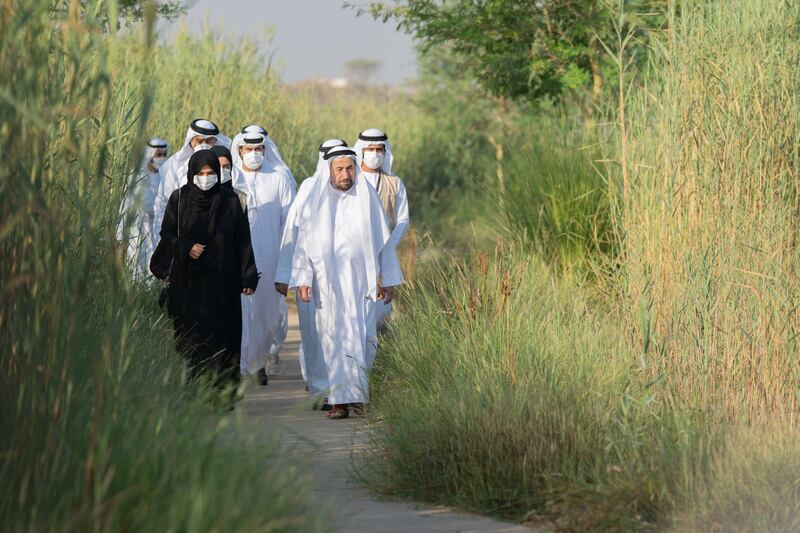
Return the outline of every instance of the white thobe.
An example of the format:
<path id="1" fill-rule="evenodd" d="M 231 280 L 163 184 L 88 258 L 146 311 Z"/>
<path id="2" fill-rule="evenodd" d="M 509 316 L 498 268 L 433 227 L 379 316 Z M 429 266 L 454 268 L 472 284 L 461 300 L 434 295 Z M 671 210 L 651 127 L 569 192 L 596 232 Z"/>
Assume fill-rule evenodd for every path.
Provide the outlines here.
<path id="1" fill-rule="evenodd" d="M 188 161 L 191 156 L 191 152 L 187 158 L 186 154 L 182 151 L 174 154 L 159 168 L 160 179 L 154 201 L 154 214 L 153 229 L 156 235 L 160 235 L 161 226 L 168 201 L 172 193 L 187 183 L 187 177 Z"/>
<path id="2" fill-rule="evenodd" d="M 337 191 L 328 184 L 327 189 L 332 206 L 333 244 L 333 273 L 326 270 L 323 260 L 310 245 L 315 237 L 307 234 L 305 226 L 299 229 L 293 264 L 292 286 L 311 286 L 316 310 L 316 325 L 330 384 L 329 404 L 368 403 L 367 360 L 368 314 L 371 303 L 367 275 L 366 254 L 375 252 L 363 247 L 359 226 L 352 221 L 358 220 L 355 187 L 346 192 Z M 403 283 L 394 247 L 386 244 L 374 259 L 387 287 Z"/>
<path id="3" fill-rule="evenodd" d="M 390 245 L 396 249 L 409 225 L 409 210 L 407 192 L 402 180 L 397 176 L 398 186 L 396 200 L 395 227 L 391 228 Z M 368 370 L 372 367 L 377 350 L 377 331 L 392 313 L 392 304 L 385 304 L 381 301 L 377 301 L 369 310 L 370 351 L 368 355 Z M 377 190 L 379 173 L 362 171 L 362 174 L 370 185 Z"/>
<path id="4" fill-rule="evenodd" d="M 259 282 L 263 284 L 252 296 L 242 296 L 242 323 L 241 370 L 244 375 L 253 374 L 264 368 L 271 348 L 275 341 L 280 315 L 280 301 L 283 297 L 275 291 L 272 282 L 275 277 L 282 233 L 290 205 L 294 197 L 294 186 L 285 174 L 279 172 L 245 171 L 243 175 L 247 184 L 248 194 L 247 202 L 252 244 L 257 267 L 261 275 Z"/>
<path id="5" fill-rule="evenodd" d="M 328 374 L 316 328 L 316 310 L 313 302 L 303 302 L 297 293 L 296 299 L 301 339 L 299 358 L 301 367 L 301 372 L 309 388 L 309 393 L 313 396 L 319 396 L 329 388 Z M 275 282 L 289 285 L 291 277 L 292 264 L 298 232 L 297 223 L 298 215 L 312 188 L 313 178 L 308 178 L 302 182 L 294 202 L 290 208 L 284 230 Z M 312 280 L 311 286 L 315 285 Z"/>
<path id="6" fill-rule="evenodd" d="M 154 230 L 154 203 L 160 180 L 160 173 L 144 170 L 131 179 L 135 180 L 129 185 L 129 189 L 121 205 L 117 236 L 119 241 L 127 241 L 126 254 L 127 262 L 132 272 L 134 279 L 146 278 L 149 272 L 149 263 L 156 244 L 159 240 Z"/>

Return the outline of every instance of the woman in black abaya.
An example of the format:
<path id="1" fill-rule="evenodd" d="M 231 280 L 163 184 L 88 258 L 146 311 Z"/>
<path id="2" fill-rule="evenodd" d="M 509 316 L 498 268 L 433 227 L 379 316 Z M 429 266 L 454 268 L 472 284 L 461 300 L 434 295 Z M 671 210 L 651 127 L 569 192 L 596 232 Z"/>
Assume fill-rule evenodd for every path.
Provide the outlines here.
<path id="1" fill-rule="evenodd" d="M 193 377 L 201 373 L 217 374 L 219 384 L 239 380 L 241 332 L 241 294 L 252 295 L 257 286 L 259 275 L 256 268 L 247 217 L 236 194 L 220 183 L 220 166 L 217 156 L 209 150 L 202 150 L 193 154 L 188 164 L 187 184 L 172 193 L 167 205 L 160 233 L 160 241 L 151 261 L 151 270 L 157 278 L 168 280 L 168 312 L 173 321 L 177 349 L 186 359 Z"/>

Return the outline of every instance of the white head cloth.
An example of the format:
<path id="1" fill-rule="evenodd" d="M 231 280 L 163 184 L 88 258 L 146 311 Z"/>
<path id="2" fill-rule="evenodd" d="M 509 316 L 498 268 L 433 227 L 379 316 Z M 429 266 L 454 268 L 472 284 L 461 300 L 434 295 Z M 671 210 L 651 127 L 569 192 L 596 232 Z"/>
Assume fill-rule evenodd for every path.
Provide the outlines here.
<path id="1" fill-rule="evenodd" d="M 327 152 L 333 148 L 340 147 L 347 147 L 346 141 L 339 139 L 328 139 L 319 145 L 319 153 L 318 160 L 314 174 L 306 179 L 301 186 L 295 199 L 292 208 L 296 213 L 301 211 L 303 205 L 309 197 L 311 191 L 314 187 L 314 183 L 321 178 L 325 169 L 329 164 L 323 159 Z M 300 216 L 293 218 L 295 227 L 299 222 Z"/>
<path id="2" fill-rule="evenodd" d="M 143 151 L 142 158 L 140 164 L 140 171 L 143 173 L 152 173 L 148 166 L 149 163 L 154 156 L 157 150 L 164 149 L 162 150 L 168 151 L 168 144 L 166 140 L 157 137 L 153 137 L 148 142 Z"/>
<path id="3" fill-rule="evenodd" d="M 386 174 L 391 174 L 393 161 L 392 147 L 388 140 L 388 136 L 382 131 L 374 128 L 370 128 L 361 132 L 353 148 L 356 153 L 359 167 L 361 166 L 363 159 L 363 151 L 367 146 L 377 144 L 383 145 L 385 149 L 385 157 L 384 162 L 381 168 Z"/>
<path id="4" fill-rule="evenodd" d="M 314 177 L 318 176 L 322 170 L 322 167 L 325 166 L 323 156 L 331 149 L 337 147 L 347 147 L 348 145 L 346 141 L 339 139 L 332 138 L 325 141 L 320 144 L 318 149 L 319 155 L 317 164 L 313 178 Z"/>
<path id="5" fill-rule="evenodd" d="M 330 148 L 324 156 L 324 163 L 315 183 L 298 217 L 297 225 L 311 240 L 310 246 L 316 247 L 316 253 L 322 257 L 326 276 L 335 275 L 334 246 L 334 236 L 333 211 L 335 207 L 331 201 L 332 194 L 336 192 L 330 183 L 331 177 L 330 164 L 337 159 L 349 158 L 356 162 L 356 156 L 352 149 L 342 146 Z M 378 258 L 380 253 L 389 241 L 390 233 L 377 192 L 367 184 L 356 163 L 352 190 L 356 197 L 358 206 L 356 216 L 350 223 L 360 228 L 361 241 L 367 269 L 368 297 L 377 300 L 377 284 L 379 272 Z"/>
<path id="6" fill-rule="evenodd" d="M 216 138 L 218 143 L 230 146 L 230 139 L 225 135 L 220 133 L 219 128 L 211 121 L 204 119 L 194 119 L 187 131 L 183 143 L 180 149 L 175 152 L 165 164 L 167 170 L 172 169 L 176 174 L 179 179 L 185 180 L 188 162 L 194 152 L 191 143 L 192 139 L 197 136 Z"/>
<path id="7" fill-rule="evenodd" d="M 242 160 L 239 154 L 239 148 L 244 142 L 244 137 L 250 133 L 256 133 L 260 134 L 264 137 L 265 153 L 265 159 L 262 168 L 268 171 L 276 171 L 284 173 L 289 176 L 292 181 L 294 180 L 291 173 L 289 166 L 284 162 L 276 144 L 263 127 L 254 124 L 249 125 L 242 129 L 240 133 L 235 136 L 230 147 L 233 159 L 232 164 L 236 167 L 243 169 L 242 164 Z"/>

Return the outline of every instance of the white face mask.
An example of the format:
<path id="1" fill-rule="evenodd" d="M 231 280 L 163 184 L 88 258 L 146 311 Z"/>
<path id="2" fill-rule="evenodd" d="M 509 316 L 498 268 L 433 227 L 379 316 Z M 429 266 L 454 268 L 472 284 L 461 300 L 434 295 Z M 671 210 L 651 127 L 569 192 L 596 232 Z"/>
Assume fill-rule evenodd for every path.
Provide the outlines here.
<path id="1" fill-rule="evenodd" d="M 385 154 L 380 154 L 374 151 L 365 151 L 363 157 L 363 161 L 365 165 L 369 168 L 373 170 L 377 170 L 383 165 L 385 158 Z"/>
<path id="2" fill-rule="evenodd" d="M 201 150 L 208 150 L 212 148 L 212 146 L 211 145 L 206 143 L 207 142 L 203 142 L 203 143 L 196 145 L 193 149 L 194 152 L 197 152 Z"/>
<path id="3" fill-rule="evenodd" d="M 197 175 L 194 176 L 194 183 L 197 187 L 203 191 L 207 191 L 211 189 L 218 181 L 217 176 L 212 174 L 207 176 Z"/>
<path id="4" fill-rule="evenodd" d="M 152 167 L 156 169 L 157 170 L 161 167 L 166 160 L 168 158 L 161 156 L 157 156 L 159 157 L 153 157 L 152 160 Z"/>
<path id="5" fill-rule="evenodd" d="M 259 151 L 253 151 L 244 154 L 243 161 L 246 167 L 250 169 L 259 169 L 263 162 L 264 158 L 264 154 Z"/>
<path id="6" fill-rule="evenodd" d="M 231 181 L 232 177 L 230 168 L 223 168 L 222 170 L 221 168 L 222 177 L 221 182 L 224 183 L 230 181 Z"/>

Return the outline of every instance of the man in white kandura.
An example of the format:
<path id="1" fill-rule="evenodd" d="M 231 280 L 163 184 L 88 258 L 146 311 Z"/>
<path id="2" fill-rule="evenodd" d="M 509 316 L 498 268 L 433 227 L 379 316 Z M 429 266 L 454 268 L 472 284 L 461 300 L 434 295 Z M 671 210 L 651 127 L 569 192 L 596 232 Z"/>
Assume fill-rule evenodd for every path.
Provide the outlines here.
<path id="1" fill-rule="evenodd" d="M 387 135 L 383 131 L 372 128 L 361 132 L 354 146 L 360 168 L 368 182 L 376 189 L 385 213 L 391 233 L 390 243 L 396 249 L 409 225 L 409 209 L 406 189 L 401 179 L 392 173 L 393 156 L 392 148 Z M 369 351 L 367 365 L 369 370 L 373 365 L 378 343 L 377 331 L 383 328 L 392 311 L 391 302 L 379 301 L 370 311 L 370 328 Z"/>
<path id="2" fill-rule="evenodd" d="M 298 218 L 298 231 L 289 286 L 297 289 L 302 302 L 314 302 L 316 309 L 316 324 L 330 385 L 329 401 L 333 406 L 326 416 L 333 419 L 348 418 L 351 408 L 359 415 L 368 401 L 367 364 L 367 324 L 369 307 L 378 299 L 378 278 L 382 278 L 384 299 L 390 302 L 394 295 L 394 287 L 404 282 L 394 247 L 390 242 L 390 232 L 377 192 L 365 181 L 356 163 L 356 153 L 345 146 L 329 149 L 323 158 L 327 162 L 321 175 L 309 192 Z"/>
<path id="3" fill-rule="evenodd" d="M 168 143 L 160 138 L 152 138 L 145 147 L 138 172 L 132 175 L 120 209 L 120 218 L 117 230 L 117 240 L 126 243 L 126 258 L 134 279 L 148 279 L 150 258 L 159 239 L 153 231 L 155 199 L 161 179 L 158 170 L 167 159 Z"/>
<path id="4" fill-rule="evenodd" d="M 269 351 L 269 355 L 267 363 L 267 374 L 280 374 L 280 363 L 279 354 L 288 333 L 288 307 L 285 298 L 280 300 L 279 305 L 279 316 L 272 344 Z M 266 137 L 266 148 L 275 159 L 276 166 L 280 168 L 290 176 L 292 175 L 288 166 L 284 161 L 275 142 L 269 135 L 265 128 L 256 124 L 251 124 L 244 127 L 241 131 L 234 139 L 233 143 L 240 146 L 242 137 L 246 133 L 258 132 Z M 236 150 L 233 154 L 235 167 L 241 168 L 241 160 Z M 291 182 L 294 191 L 297 192 L 296 183 L 292 177 Z"/>
<path id="5" fill-rule="evenodd" d="M 304 302 L 297 296 L 296 300 L 300 327 L 301 343 L 299 355 L 301 370 L 311 396 L 316 399 L 321 399 L 322 394 L 329 388 L 328 375 L 323 357 L 315 321 L 315 305 L 311 302 Z M 301 183 L 296 197 L 289 211 L 283 234 L 275 285 L 276 290 L 283 295 L 287 294 L 298 230 L 297 223 L 299 213 L 314 185 L 321 176 L 327 163 L 322 158 L 333 147 L 346 146 L 346 141 L 339 139 L 330 139 L 319 145 L 317 168 L 314 175 L 306 179 Z M 328 406 L 323 404 L 322 408 L 326 411 Z"/>
<path id="6" fill-rule="evenodd" d="M 211 121 L 204 119 L 194 119 L 187 131 L 182 147 L 173 154 L 159 169 L 161 179 L 154 203 L 154 222 L 153 227 L 155 235 L 159 235 L 164 214 L 169 198 L 173 192 L 187 183 L 187 174 L 188 162 L 194 152 L 204 149 L 208 149 L 217 144 L 230 145 L 230 139 L 219 132 L 219 128 Z"/>
<path id="7" fill-rule="evenodd" d="M 238 162 L 246 184 L 239 188 L 248 192 L 247 206 L 254 255 L 261 276 L 267 280 L 274 280 L 276 272 L 281 239 L 289 208 L 293 200 L 295 188 L 294 180 L 287 168 L 270 147 L 267 136 L 257 132 L 247 132 L 237 137 L 232 147 L 232 153 L 239 154 L 234 163 Z M 242 330 L 241 371 L 243 375 L 256 375 L 263 386 L 267 384 L 266 364 L 279 327 L 282 296 L 271 290 L 256 292 L 253 296 L 242 299 Z"/>

